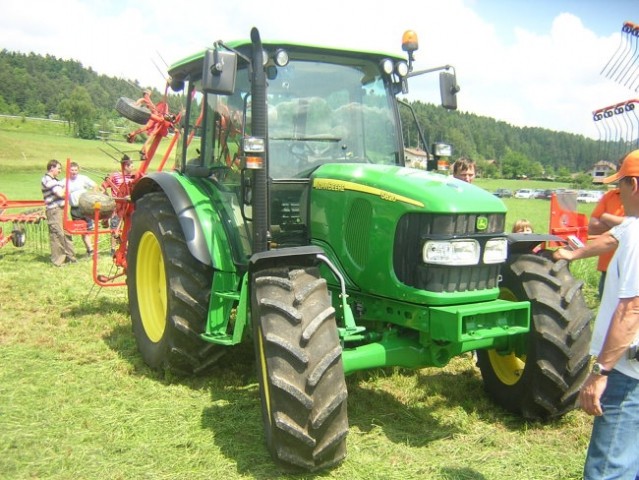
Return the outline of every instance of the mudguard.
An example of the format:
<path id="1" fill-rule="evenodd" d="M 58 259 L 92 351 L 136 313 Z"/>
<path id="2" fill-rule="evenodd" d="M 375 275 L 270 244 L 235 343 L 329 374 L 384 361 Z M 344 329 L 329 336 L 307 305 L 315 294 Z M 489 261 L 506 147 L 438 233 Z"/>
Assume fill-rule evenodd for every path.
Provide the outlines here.
<path id="1" fill-rule="evenodd" d="M 508 242 L 508 247 L 509 255 L 525 253 L 530 253 L 534 251 L 536 247 L 542 243 L 549 242 L 560 244 L 565 244 L 568 242 L 563 238 L 555 235 L 549 234 L 521 233 L 512 233 L 507 236 Z"/>
<path id="2" fill-rule="evenodd" d="M 131 197 L 134 202 L 146 194 L 152 191 L 157 191 L 159 187 L 168 197 L 177 215 L 185 236 L 190 253 L 201 262 L 207 265 L 213 266 L 209 249 L 207 247 L 206 240 L 198 217 L 196 213 L 191 200 L 177 178 L 170 174 L 159 172 L 153 172 L 141 179 L 136 185 Z"/>

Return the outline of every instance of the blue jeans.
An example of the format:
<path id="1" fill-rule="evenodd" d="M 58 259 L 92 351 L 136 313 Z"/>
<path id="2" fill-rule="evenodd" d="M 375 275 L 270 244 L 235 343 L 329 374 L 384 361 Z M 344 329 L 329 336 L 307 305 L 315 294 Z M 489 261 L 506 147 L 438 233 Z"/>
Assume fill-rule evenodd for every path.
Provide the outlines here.
<path id="1" fill-rule="evenodd" d="M 639 479 L 639 380 L 627 376 L 613 369 L 609 376 L 606 388 L 601 399 L 602 408 L 604 412 L 603 416 L 595 417 L 584 470 L 584 480 L 604 480 L 608 479 L 631 480 Z"/>

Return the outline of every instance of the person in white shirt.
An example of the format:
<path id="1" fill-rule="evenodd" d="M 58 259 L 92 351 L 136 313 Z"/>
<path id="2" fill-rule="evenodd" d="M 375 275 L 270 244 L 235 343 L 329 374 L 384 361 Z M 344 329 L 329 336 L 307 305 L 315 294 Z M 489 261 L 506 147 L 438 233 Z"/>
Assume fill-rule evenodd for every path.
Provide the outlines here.
<path id="1" fill-rule="evenodd" d="M 85 175 L 79 173 L 80 169 L 79 164 L 73 161 L 70 165 L 68 184 L 68 188 L 71 218 L 74 220 L 85 220 L 87 225 L 86 229 L 89 231 L 94 228 L 94 222 L 92 218 L 84 216 L 81 212 L 79 206 L 80 195 L 88 191 L 98 191 L 98 186 L 94 181 Z M 88 233 L 81 236 L 88 256 L 92 255 L 93 251 Z"/>
<path id="2" fill-rule="evenodd" d="M 61 165 L 58 160 L 52 159 L 47 164 L 47 171 L 41 180 L 41 189 L 45 205 L 45 210 L 49 234 L 51 254 L 51 261 L 54 266 L 60 267 L 67 263 L 76 263 L 76 259 L 72 239 L 70 235 L 65 234 L 63 226 L 63 216 L 65 197 L 64 183 L 58 179 L 61 169 Z"/>
<path id="3" fill-rule="evenodd" d="M 597 255 L 607 250 L 616 249 L 608 267 L 601 301 L 594 327 L 590 350 L 596 360 L 580 391 L 579 402 L 582 409 L 595 417 L 584 469 L 584 480 L 626 479 L 631 480 L 639 478 L 639 357 L 637 350 L 639 337 L 639 150 L 634 150 L 625 157 L 622 165 L 617 173 L 604 179 L 604 183 L 617 182 L 626 217 L 622 222 L 582 248 L 572 252 L 561 248 L 554 253 L 555 259 L 573 260 Z"/>

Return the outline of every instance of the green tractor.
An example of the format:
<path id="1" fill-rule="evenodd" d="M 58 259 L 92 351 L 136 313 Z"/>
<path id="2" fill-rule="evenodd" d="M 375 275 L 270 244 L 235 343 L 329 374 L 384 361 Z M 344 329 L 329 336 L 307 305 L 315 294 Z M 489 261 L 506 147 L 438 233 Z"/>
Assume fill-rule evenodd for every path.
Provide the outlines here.
<path id="1" fill-rule="evenodd" d="M 533 254 L 533 247 L 551 237 L 540 235 L 509 235 L 505 233 L 506 208 L 499 198 L 475 186 L 427 170 L 406 168 L 398 95 L 407 92 L 408 77 L 439 70 L 443 107 L 456 108 L 457 84 L 449 66 L 415 72 L 412 64 L 417 42 L 409 35 L 403 46 L 409 57 L 262 41 L 256 28 L 246 41 L 214 43 L 214 47 L 176 63 L 169 69 L 171 89 L 184 92 L 185 104 L 174 170 L 149 173 L 135 183 L 130 196 L 134 205 L 127 241 L 127 280 L 133 331 L 143 359 L 151 367 L 189 374 L 197 373 L 216 363 L 230 347 L 251 339 L 254 345 L 267 447 L 276 461 L 311 471 L 330 467 L 345 459 L 348 428 L 346 375 L 359 370 L 393 366 L 416 368 L 446 365 L 453 357 L 475 350 L 487 394 L 504 408 L 532 419 L 556 418 L 574 408 L 577 392 L 587 372 L 591 312 L 586 307 L 579 282 L 572 277 L 565 262 L 553 263 L 546 254 Z"/>

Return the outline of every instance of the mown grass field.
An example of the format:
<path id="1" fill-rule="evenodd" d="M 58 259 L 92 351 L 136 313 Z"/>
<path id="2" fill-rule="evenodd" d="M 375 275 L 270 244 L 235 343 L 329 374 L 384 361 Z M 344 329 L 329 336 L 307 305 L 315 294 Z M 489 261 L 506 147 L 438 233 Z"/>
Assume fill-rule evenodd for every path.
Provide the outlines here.
<path id="1" fill-rule="evenodd" d="M 0 477 L 10 479 L 273 479 L 277 478 L 498 480 L 503 479 L 580 479 L 592 419 L 578 410 L 550 423 L 526 422 L 497 408 L 484 396 L 480 374 L 470 354 L 457 358 L 444 368 L 427 368 L 416 371 L 389 368 L 355 374 L 347 379 L 350 430 L 347 461 L 333 470 L 313 475 L 294 474 L 274 465 L 264 446 L 258 388 L 250 344 L 232 349 L 219 366 L 205 376 L 192 378 L 165 376 L 147 368 L 138 354 L 130 326 L 125 288 L 98 289 L 93 284 L 88 260 L 58 269 L 49 265 L 47 237 L 36 230 L 22 250 L 9 245 L 0 249 Z M 0 126 L 0 192 L 15 197 L 39 199 L 39 180 L 49 157 L 77 159 L 87 171 L 110 171 L 115 163 L 99 149 L 107 149 L 103 143 L 73 140 L 50 132 L 42 136 Z M 509 224 L 521 217 L 529 218 L 540 232 L 548 225 L 548 201 L 507 199 Z M 594 261 L 573 264 L 573 274 L 586 280 L 585 294 L 591 306 L 596 309 Z M 516 188 L 501 180 L 499 187 Z M 106 258 L 100 268 L 109 268 Z"/>

